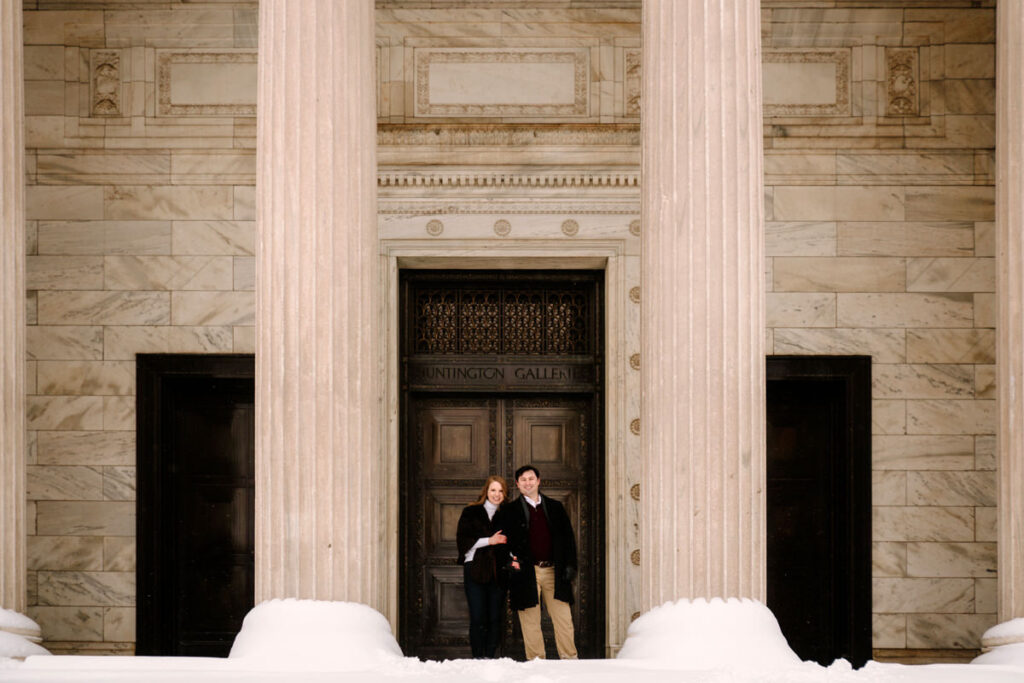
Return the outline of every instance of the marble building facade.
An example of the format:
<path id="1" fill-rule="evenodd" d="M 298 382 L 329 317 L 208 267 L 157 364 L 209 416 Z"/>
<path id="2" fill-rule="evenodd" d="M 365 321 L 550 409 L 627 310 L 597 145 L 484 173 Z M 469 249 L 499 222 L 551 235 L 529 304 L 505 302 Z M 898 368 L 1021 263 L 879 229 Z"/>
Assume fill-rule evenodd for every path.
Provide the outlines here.
<path id="1" fill-rule="evenodd" d="M 847 1 L 761 0 L 765 319 L 766 354 L 859 354 L 872 356 L 872 645 L 880 656 L 956 657 L 979 648 L 980 633 L 997 622 L 997 502 L 995 128 L 996 3 L 963 0 Z M 23 12 L 26 324 L 25 351 L 27 612 L 42 625 L 46 647 L 57 653 L 131 653 L 135 639 L 135 354 L 255 352 L 257 3 L 94 0 L 25 0 Z M 620 647 L 630 617 L 643 609 L 640 499 L 641 197 L 640 175 L 641 9 L 639 1 L 430 2 L 379 0 L 375 5 L 378 237 L 387 344 L 396 268 L 419 261 L 458 267 L 484 255 L 497 267 L 566 260 L 583 268 L 605 263 L 609 295 L 607 462 L 608 649 Z M 394 431 L 384 426 L 381 452 L 396 450 Z M 389 388 L 396 370 L 387 362 L 380 372 Z M 393 414 L 396 397 L 385 394 L 385 415 Z M 493 97 L 496 79 L 507 84 L 501 98 Z"/>

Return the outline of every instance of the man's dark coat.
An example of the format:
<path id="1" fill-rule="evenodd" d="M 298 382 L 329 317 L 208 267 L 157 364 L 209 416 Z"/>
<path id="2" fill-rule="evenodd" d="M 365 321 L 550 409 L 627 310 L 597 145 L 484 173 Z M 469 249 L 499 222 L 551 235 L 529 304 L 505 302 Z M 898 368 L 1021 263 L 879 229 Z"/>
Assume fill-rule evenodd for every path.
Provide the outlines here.
<path id="1" fill-rule="evenodd" d="M 521 570 L 511 572 L 509 587 L 511 606 L 518 611 L 538 605 L 537 584 L 529 537 L 529 516 L 530 508 L 524 497 L 520 497 L 502 506 L 496 517 L 498 521 L 497 525 L 508 538 L 508 551 L 519 559 Z M 576 575 L 577 557 L 575 538 L 569 517 L 561 503 L 541 494 L 541 506 L 547 518 L 552 540 L 552 559 L 555 571 L 555 598 L 570 604 L 574 601 L 571 580 Z"/>

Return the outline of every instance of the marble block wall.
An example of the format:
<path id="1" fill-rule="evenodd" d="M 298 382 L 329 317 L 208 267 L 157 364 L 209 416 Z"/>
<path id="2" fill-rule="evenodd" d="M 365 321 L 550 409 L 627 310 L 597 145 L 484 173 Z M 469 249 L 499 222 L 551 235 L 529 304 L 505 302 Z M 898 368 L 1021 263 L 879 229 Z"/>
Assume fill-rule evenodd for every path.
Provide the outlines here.
<path id="1" fill-rule="evenodd" d="M 143 3 L 95 2 L 69 3 L 28 2 L 24 13 L 27 169 L 27 368 L 27 456 L 29 614 L 41 624 L 47 647 L 57 653 L 132 653 L 135 639 L 135 354 L 143 352 L 253 352 L 256 4 L 219 4 Z"/>
<path id="2" fill-rule="evenodd" d="M 762 0 L 768 310 L 767 351 L 778 354 L 869 354 L 873 356 L 873 475 L 874 645 L 879 653 L 973 649 L 996 613 L 993 166 L 994 126 L 994 2 L 967 0 L 897 2 Z M 141 352 L 253 352 L 256 2 L 25 1 L 28 322 L 27 353 L 29 606 L 54 652 L 131 653 L 135 638 L 134 354 Z M 639 135 L 639 2 L 483 3 L 469 9 L 438 1 L 378 1 L 378 113 L 381 166 L 457 167 L 456 176 L 477 194 L 503 191 L 471 180 L 475 166 L 521 164 L 520 173 L 579 164 L 637 172 Z M 447 216 L 445 225 L 469 224 L 473 216 Z M 492 82 L 504 83 L 508 98 L 495 100 Z M 639 193 L 620 199 L 639 208 Z"/>
<path id="3" fill-rule="evenodd" d="M 995 325 L 994 160 L 994 9 L 946 2 L 940 9 L 880 2 L 876 8 L 812 9 L 799 2 L 763 1 L 767 319 L 770 354 L 866 354 L 872 356 L 873 643 L 877 656 L 900 656 L 899 650 L 949 650 L 978 648 L 981 633 L 996 621 Z"/>

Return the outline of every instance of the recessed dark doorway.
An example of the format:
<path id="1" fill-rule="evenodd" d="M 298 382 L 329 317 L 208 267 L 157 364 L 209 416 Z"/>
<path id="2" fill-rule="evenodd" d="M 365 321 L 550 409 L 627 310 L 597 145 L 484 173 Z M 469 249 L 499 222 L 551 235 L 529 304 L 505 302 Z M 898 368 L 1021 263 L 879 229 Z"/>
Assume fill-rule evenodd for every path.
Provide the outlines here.
<path id="1" fill-rule="evenodd" d="M 413 270 L 400 273 L 400 514 L 399 641 L 406 655 L 435 659 L 469 657 L 468 614 L 455 542 L 455 528 L 463 507 L 473 502 L 488 474 L 500 474 L 509 481 L 511 498 L 517 495 L 511 476 L 518 466 L 531 462 L 541 470 L 542 492 L 564 503 L 577 536 L 579 563 L 573 612 L 577 648 L 582 658 L 604 656 L 603 391 L 603 273 L 599 271 L 443 271 Z M 525 656 L 516 620 L 509 613 L 501 655 L 521 659 Z M 556 658 L 549 619 L 543 619 L 549 658 Z"/>
<path id="2" fill-rule="evenodd" d="M 859 356 L 770 356 L 767 361 L 767 605 L 772 609 L 792 649 L 803 659 L 827 665 L 841 657 L 859 667 L 871 658 L 870 433 L 871 358 Z"/>
<path id="3" fill-rule="evenodd" d="M 141 655 L 226 656 L 254 599 L 254 356 L 248 355 L 146 355 L 137 355 L 137 475 L 138 479 L 137 530 L 138 556 L 137 653 Z"/>

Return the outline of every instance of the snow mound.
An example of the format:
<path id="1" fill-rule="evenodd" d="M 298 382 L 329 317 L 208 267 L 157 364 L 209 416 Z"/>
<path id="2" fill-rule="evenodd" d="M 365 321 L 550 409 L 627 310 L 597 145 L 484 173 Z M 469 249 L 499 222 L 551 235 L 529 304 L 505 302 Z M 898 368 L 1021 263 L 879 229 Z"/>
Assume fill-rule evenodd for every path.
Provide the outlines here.
<path id="1" fill-rule="evenodd" d="M 0 631 L 4 631 L 22 636 L 33 642 L 41 642 L 41 630 L 39 625 L 32 619 L 16 611 L 4 608 L 0 608 Z"/>
<path id="2" fill-rule="evenodd" d="M 314 671 L 353 671 L 373 668 L 403 656 L 386 618 L 374 609 L 360 603 L 289 599 L 266 601 L 256 606 L 246 615 L 240 632 L 234 641 L 229 657 L 243 667 L 252 664 L 263 670 Z"/>
<path id="3" fill-rule="evenodd" d="M 647 660 L 668 668 L 684 670 L 740 669 L 774 670 L 798 667 L 802 662 L 789 647 L 774 616 L 766 606 L 755 600 L 732 598 L 725 600 L 714 598 L 709 601 L 702 599 L 668 602 L 645 613 L 630 625 L 625 642 L 619 654 L 618 659 Z"/>
<path id="4" fill-rule="evenodd" d="M 972 664 L 1005 665 L 1024 667 L 1024 618 L 1015 618 L 992 627 L 985 631 L 981 640 L 983 654 L 972 660 Z"/>
<path id="5" fill-rule="evenodd" d="M 20 635 L 0 630 L 0 658 L 25 658 L 34 655 L 51 655 L 48 651 L 39 645 L 29 641 L 28 639 Z"/>
<path id="6" fill-rule="evenodd" d="M 988 650 L 1003 645 L 1020 643 L 1024 643 L 1024 618 L 1016 618 L 996 625 L 988 629 L 982 636 L 981 642 L 983 650 Z"/>
<path id="7" fill-rule="evenodd" d="M 1020 642 L 1014 644 L 1002 645 L 980 655 L 972 660 L 971 664 L 997 665 L 1004 666 L 1012 666 L 1024 668 L 1024 642 Z"/>

